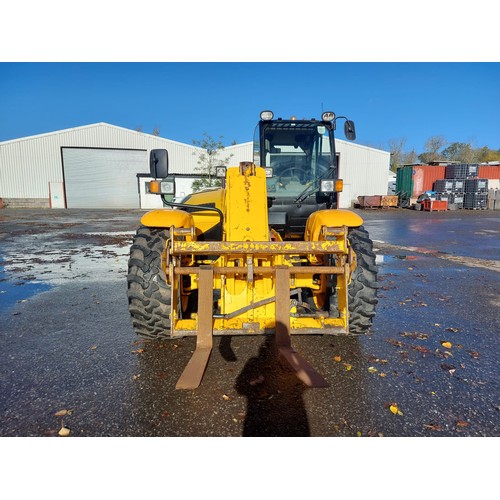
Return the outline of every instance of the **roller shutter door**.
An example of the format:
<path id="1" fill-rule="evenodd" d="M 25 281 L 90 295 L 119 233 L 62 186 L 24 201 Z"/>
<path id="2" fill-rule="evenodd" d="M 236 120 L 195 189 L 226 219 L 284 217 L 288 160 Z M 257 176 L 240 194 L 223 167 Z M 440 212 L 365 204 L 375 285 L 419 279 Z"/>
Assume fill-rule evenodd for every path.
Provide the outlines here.
<path id="1" fill-rule="evenodd" d="M 137 180 L 136 174 L 148 171 L 148 165 L 147 150 L 106 149 L 78 148 L 62 148 L 62 154 L 65 190 L 67 208 L 139 208 L 140 204 Z"/>

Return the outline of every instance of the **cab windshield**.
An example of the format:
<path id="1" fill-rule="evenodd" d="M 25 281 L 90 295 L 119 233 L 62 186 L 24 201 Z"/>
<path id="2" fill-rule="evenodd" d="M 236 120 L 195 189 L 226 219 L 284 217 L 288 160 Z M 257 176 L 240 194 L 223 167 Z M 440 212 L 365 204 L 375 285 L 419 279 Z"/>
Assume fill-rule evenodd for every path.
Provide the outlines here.
<path id="1" fill-rule="evenodd" d="M 259 165 L 273 167 L 273 176 L 267 179 L 267 189 L 269 195 L 278 198 L 295 197 L 314 184 L 319 178 L 327 176 L 331 162 L 329 129 L 320 123 L 303 123 L 299 122 L 274 122 L 263 125 L 263 130 L 257 127 L 254 145 L 255 160 Z M 261 152 L 260 145 L 264 146 Z"/>

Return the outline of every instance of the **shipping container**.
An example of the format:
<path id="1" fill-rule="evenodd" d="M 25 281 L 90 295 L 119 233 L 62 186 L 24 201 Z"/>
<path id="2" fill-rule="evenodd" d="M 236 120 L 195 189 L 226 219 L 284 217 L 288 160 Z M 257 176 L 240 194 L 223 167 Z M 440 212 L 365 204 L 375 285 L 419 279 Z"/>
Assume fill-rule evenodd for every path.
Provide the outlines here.
<path id="1" fill-rule="evenodd" d="M 478 172 L 477 176 L 480 178 L 493 179 L 500 179 L 500 165 L 479 165 Z"/>
<path id="2" fill-rule="evenodd" d="M 426 191 L 433 190 L 433 187 L 436 180 L 445 178 L 446 165 L 405 165 L 397 169 L 396 188 L 397 193 L 410 198 L 419 196 Z"/>

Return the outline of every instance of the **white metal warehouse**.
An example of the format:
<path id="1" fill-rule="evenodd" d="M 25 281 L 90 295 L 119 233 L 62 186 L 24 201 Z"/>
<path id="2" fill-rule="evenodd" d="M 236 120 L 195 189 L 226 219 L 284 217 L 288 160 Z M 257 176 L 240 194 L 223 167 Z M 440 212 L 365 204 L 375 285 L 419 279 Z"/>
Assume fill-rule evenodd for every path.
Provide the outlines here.
<path id="1" fill-rule="evenodd" d="M 0 142 L 0 198 L 5 206 L 18 207 L 87 208 L 153 208 L 161 205 L 159 197 L 147 193 L 145 187 L 149 179 L 149 150 L 156 148 L 168 149 L 170 170 L 176 175 L 176 195 L 181 196 L 190 192 L 192 182 L 198 175 L 196 170 L 200 149 L 194 146 L 104 123 L 95 124 L 12 140 Z M 349 208 L 359 195 L 382 195 L 387 193 L 390 153 L 336 139 L 340 176 L 344 181 L 344 190 L 340 199 L 340 207 Z M 230 165 L 252 160 L 252 142 L 226 147 L 221 156 L 225 158 L 230 156 Z"/>

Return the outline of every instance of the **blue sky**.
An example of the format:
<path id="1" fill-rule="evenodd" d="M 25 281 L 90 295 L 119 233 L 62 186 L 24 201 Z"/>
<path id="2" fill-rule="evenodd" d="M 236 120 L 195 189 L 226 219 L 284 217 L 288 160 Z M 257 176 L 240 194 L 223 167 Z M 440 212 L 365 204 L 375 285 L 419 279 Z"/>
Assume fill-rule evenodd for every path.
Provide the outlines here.
<path id="1" fill-rule="evenodd" d="M 406 150 L 424 151 L 425 140 L 434 135 L 443 135 L 449 142 L 470 142 L 476 147 L 500 148 L 500 63 L 418 63 L 359 63 L 337 62 L 302 63 L 293 62 L 269 63 L 244 62 L 199 63 L 193 62 L 135 63 L 21 63 L 0 62 L 0 141 L 100 122 L 133 129 L 140 127 L 149 134 L 157 127 L 162 137 L 186 143 L 202 138 L 205 132 L 214 137 L 222 136 L 225 144 L 250 141 L 261 109 L 272 109 L 276 116 L 320 117 L 321 110 L 331 110 L 340 115 L 346 115 L 357 123 L 357 143 L 387 149 L 389 140 L 406 138 Z"/>

